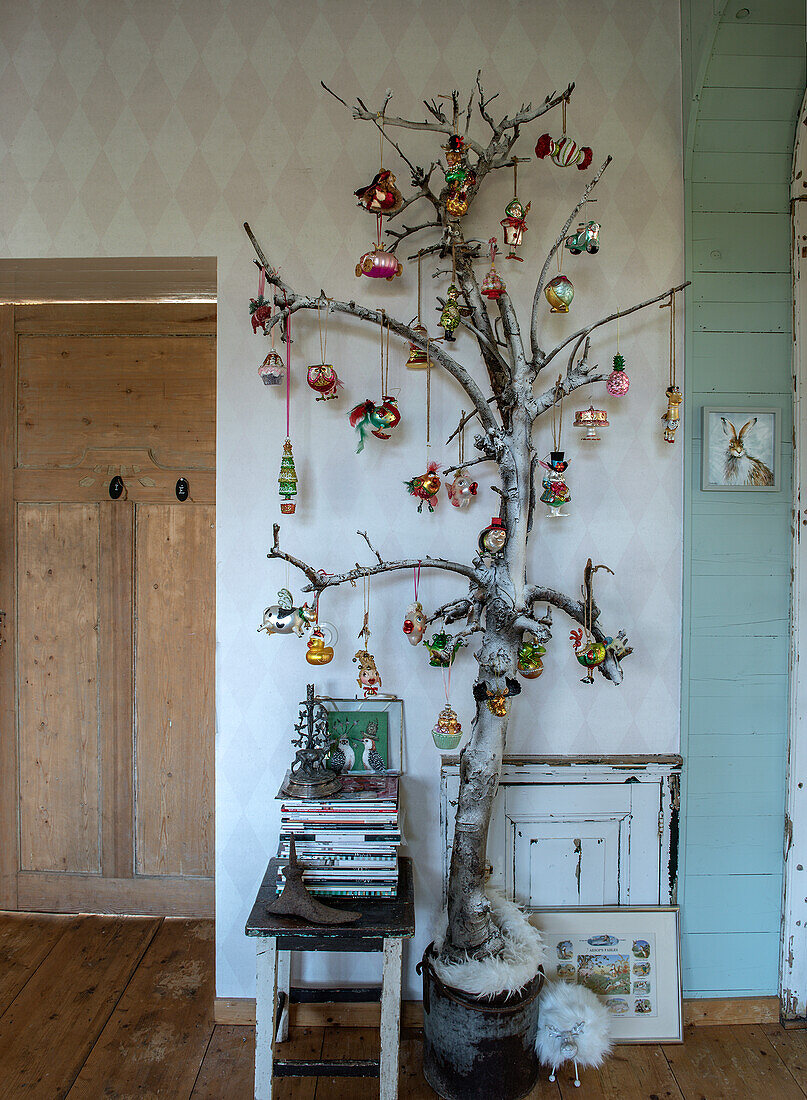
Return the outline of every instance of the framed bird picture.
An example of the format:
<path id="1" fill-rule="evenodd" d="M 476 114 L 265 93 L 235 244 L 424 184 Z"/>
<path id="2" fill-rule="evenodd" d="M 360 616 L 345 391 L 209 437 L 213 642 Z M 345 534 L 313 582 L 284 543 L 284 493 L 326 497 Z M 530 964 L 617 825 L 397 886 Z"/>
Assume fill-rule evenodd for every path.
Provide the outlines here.
<path id="1" fill-rule="evenodd" d="M 399 774 L 401 769 L 403 720 L 402 700 L 398 699 L 372 699 L 364 700 L 323 697 L 318 700 L 327 709 L 327 724 L 330 747 L 327 763 L 330 767 L 343 774 Z"/>

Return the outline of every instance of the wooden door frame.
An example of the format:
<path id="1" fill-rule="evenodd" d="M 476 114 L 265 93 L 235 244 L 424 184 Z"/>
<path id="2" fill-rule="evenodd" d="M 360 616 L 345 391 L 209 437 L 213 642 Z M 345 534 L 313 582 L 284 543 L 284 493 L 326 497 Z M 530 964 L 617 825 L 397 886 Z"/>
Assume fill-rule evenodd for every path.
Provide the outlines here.
<path id="1" fill-rule="evenodd" d="M 136 888 L 139 879 L 120 877 L 121 847 L 113 846 L 113 859 L 103 869 L 114 877 L 70 873 L 21 871 L 19 855 L 19 791 L 18 710 L 15 678 L 16 622 L 16 494 L 15 488 L 18 352 L 19 334 L 116 335 L 216 335 L 216 302 L 148 302 L 0 303 L 0 910 L 76 911 L 78 894 L 74 894 L 92 880 L 99 912 L 194 916 L 213 916 L 213 879 L 185 879 L 173 876 L 148 878 L 148 896 Z M 194 479 L 194 500 L 203 497 L 215 503 L 215 473 L 198 470 Z M 174 500 L 175 472 L 159 488 L 168 500 Z M 113 714 L 125 684 L 109 685 L 114 695 Z M 122 761 L 111 761 L 107 781 L 113 781 Z M 119 587 L 113 593 L 119 604 L 123 595 Z M 17 480 L 25 487 L 25 471 Z M 105 823 L 108 833 L 115 823 Z M 111 610 L 125 611 L 122 605 Z"/>
<path id="2" fill-rule="evenodd" d="M 793 289 L 794 469 L 792 586 L 791 594 L 790 698 L 784 843 L 784 873 L 779 997 L 783 1022 L 807 1022 L 807 957 L 803 949 L 807 917 L 807 748 L 807 557 L 807 508 L 802 500 L 803 487 L 807 486 L 807 431 L 802 430 L 801 419 L 807 416 L 807 136 L 804 132 L 807 119 L 807 94 L 806 90 L 796 130 L 791 187 L 792 265 Z M 802 640 L 805 648 L 805 661 L 799 660 Z"/>

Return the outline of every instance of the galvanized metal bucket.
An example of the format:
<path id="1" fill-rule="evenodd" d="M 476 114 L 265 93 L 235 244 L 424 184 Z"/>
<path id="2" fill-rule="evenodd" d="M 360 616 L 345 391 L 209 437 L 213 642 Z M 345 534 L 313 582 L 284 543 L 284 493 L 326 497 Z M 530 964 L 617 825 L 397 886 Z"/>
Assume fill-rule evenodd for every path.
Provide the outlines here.
<path id="1" fill-rule="evenodd" d="M 532 1090 L 538 1078 L 539 1064 L 535 1049 L 539 1007 L 538 996 L 544 981 L 543 970 L 516 994 L 483 1001 L 444 984 L 434 971 L 431 960 L 434 956 L 433 944 L 429 944 L 417 969 L 423 980 L 424 1029 L 423 1064 L 425 1078 L 438 1095 L 447 1100 L 519 1100 Z"/>

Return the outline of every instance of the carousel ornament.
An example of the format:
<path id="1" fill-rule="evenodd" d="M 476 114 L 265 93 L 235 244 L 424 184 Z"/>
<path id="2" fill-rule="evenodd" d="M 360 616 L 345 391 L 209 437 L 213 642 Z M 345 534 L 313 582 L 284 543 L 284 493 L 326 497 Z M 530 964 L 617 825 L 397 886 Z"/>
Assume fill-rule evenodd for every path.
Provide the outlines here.
<path id="1" fill-rule="evenodd" d="M 285 366 L 280 355 L 272 348 L 258 369 L 259 376 L 265 385 L 278 385 L 282 384 L 285 378 Z"/>
<path id="2" fill-rule="evenodd" d="M 478 538 L 478 545 L 480 552 L 484 554 L 497 555 L 505 548 L 508 539 L 507 532 L 502 519 L 498 517 L 493 517 L 489 526 L 481 532 Z"/>
<path id="3" fill-rule="evenodd" d="M 462 728 L 456 712 L 447 702 L 445 706 L 441 711 L 436 723 L 432 730 L 433 739 L 436 747 L 441 750 L 451 750 L 457 748 L 462 736 Z"/>
<path id="4" fill-rule="evenodd" d="M 491 261 L 491 267 L 484 277 L 481 286 L 481 293 L 490 300 L 498 300 L 504 292 L 507 287 L 496 271 L 495 266 L 495 257 L 497 250 L 497 238 L 492 236 L 489 240 L 489 249 Z"/>
<path id="5" fill-rule="evenodd" d="M 574 296 L 574 286 L 566 275 L 560 273 L 548 282 L 544 292 L 545 296 L 551 307 L 550 312 L 555 313 L 567 313 Z"/>
<path id="6" fill-rule="evenodd" d="M 467 643 L 459 636 L 455 639 L 453 635 L 444 631 L 440 631 L 434 634 L 433 638 L 424 643 L 430 654 L 429 664 L 433 667 L 450 668 L 453 664 L 459 650 Z"/>
<path id="7" fill-rule="evenodd" d="M 581 441 L 591 441 L 600 442 L 600 437 L 597 433 L 597 429 L 609 426 L 606 410 L 596 410 L 591 406 L 586 410 L 578 411 L 575 416 L 574 427 L 582 427 L 586 429 L 585 433 L 581 437 Z"/>
<path id="8" fill-rule="evenodd" d="M 439 502 L 438 495 L 441 485 L 441 480 L 438 473 L 440 467 L 437 462 L 432 461 L 428 463 L 426 473 L 404 482 L 408 489 L 409 493 L 419 500 L 418 513 L 422 512 L 423 503 L 426 503 L 430 513 L 434 511 Z"/>
<path id="9" fill-rule="evenodd" d="M 579 224 L 577 232 L 566 238 L 565 246 L 573 255 L 577 255 L 585 251 L 590 254 L 596 254 L 599 250 L 599 237 L 601 226 L 595 221 Z"/>
<path id="10" fill-rule="evenodd" d="M 535 149 L 535 154 L 539 159 L 543 159 L 548 155 L 555 165 L 561 167 L 567 167 L 576 164 L 579 170 L 586 170 L 592 162 L 593 152 L 590 147 L 580 146 L 572 139 L 566 135 L 566 112 L 567 102 L 564 98 L 563 104 L 562 137 L 554 140 L 547 132 L 538 139 Z"/>
<path id="11" fill-rule="evenodd" d="M 283 452 L 278 480 L 279 488 L 279 494 L 281 498 L 280 510 L 282 514 L 294 514 L 296 509 L 294 498 L 297 494 L 297 477 L 294 462 L 291 439 L 287 437 L 283 446 Z"/>
<path id="12" fill-rule="evenodd" d="M 547 652 L 544 646 L 540 644 L 532 634 L 525 634 L 517 656 L 517 668 L 520 675 L 527 679 L 533 679 L 539 677 L 543 671 L 542 657 Z"/>
<path id="13" fill-rule="evenodd" d="M 614 357 L 613 362 L 613 369 L 606 381 L 606 388 L 608 393 L 612 396 L 617 397 L 624 396 L 628 391 L 630 385 L 630 381 L 626 371 L 624 357 L 617 352 Z"/>

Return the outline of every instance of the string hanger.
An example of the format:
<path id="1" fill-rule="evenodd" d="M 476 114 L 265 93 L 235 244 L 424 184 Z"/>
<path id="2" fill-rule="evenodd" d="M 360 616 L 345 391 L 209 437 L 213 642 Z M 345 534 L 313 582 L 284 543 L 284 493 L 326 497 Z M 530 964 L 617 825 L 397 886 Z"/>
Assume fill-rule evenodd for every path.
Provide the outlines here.
<path id="1" fill-rule="evenodd" d="M 676 297 L 675 290 L 670 290 L 669 300 L 661 303 L 658 308 L 661 309 L 670 309 L 669 350 L 669 385 L 670 389 L 676 389 L 676 358 L 675 325 Z"/>
<path id="2" fill-rule="evenodd" d="M 427 341 L 426 354 L 427 358 L 426 367 L 426 462 L 427 468 L 429 463 L 430 443 L 430 389 L 431 367 L 431 360 L 429 352 L 429 344 L 430 342 L 427 336 Z"/>
<path id="3" fill-rule="evenodd" d="M 417 309 L 417 324 L 419 328 L 421 325 L 421 298 L 422 276 L 421 270 L 422 250 L 419 250 L 417 258 L 418 260 L 418 285 L 417 300 L 418 304 Z"/>
<path id="4" fill-rule="evenodd" d="M 461 410 L 460 426 L 460 431 L 458 435 L 458 461 L 461 468 L 464 466 L 465 460 L 465 426 L 464 422 L 465 414 L 465 410 Z"/>
<path id="5" fill-rule="evenodd" d="M 380 328 L 380 374 L 381 396 L 383 400 L 389 393 L 389 352 L 390 330 L 389 322 L 384 309 L 381 310 L 382 318 Z M 384 338 L 386 328 L 386 347 Z"/>
<path id="6" fill-rule="evenodd" d="M 322 313 L 322 299 L 318 300 L 317 307 L 319 335 L 321 354 L 320 364 L 326 364 L 327 332 L 331 298 L 325 296 L 325 325 L 323 334 Z"/>
<path id="7" fill-rule="evenodd" d="M 557 452 L 561 450 L 562 413 L 564 394 L 562 384 L 562 375 L 559 375 L 556 382 L 552 410 L 551 427 L 553 442 L 553 451 Z"/>
<path id="8" fill-rule="evenodd" d="M 363 603 L 364 611 L 362 627 L 357 636 L 360 639 L 364 638 L 365 651 L 367 651 L 371 634 L 369 625 L 370 607 L 370 579 L 368 575 L 363 576 Z"/>

